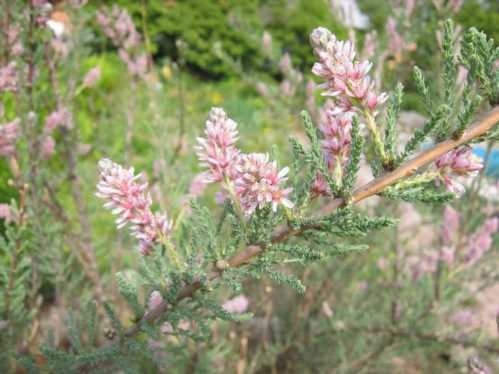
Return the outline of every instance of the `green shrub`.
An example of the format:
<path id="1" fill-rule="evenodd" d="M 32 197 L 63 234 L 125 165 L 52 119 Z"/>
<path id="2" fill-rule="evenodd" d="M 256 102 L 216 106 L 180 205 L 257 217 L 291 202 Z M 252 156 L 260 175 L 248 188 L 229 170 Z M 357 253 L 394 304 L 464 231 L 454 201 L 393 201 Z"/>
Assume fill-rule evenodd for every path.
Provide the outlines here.
<path id="1" fill-rule="evenodd" d="M 327 28 L 337 35 L 338 39 L 343 39 L 347 37 L 346 31 L 334 18 L 331 13 L 328 2 L 324 0 L 298 0 L 294 1 L 282 0 L 276 0 L 274 1 L 263 1 L 263 10 L 268 13 L 268 21 L 266 25 L 276 41 L 282 46 L 283 51 L 287 51 L 291 54 L 294 65 L 303 70 L 308 71 L 312 67 L 314 60 L 308 40 L 308 36 L 315 27 L 322 26 Z"/>
<path id="2" fill-rule="evenodd" d="M 465 2 L 456 18 L 460 24 L 467 28 L 472 26 L 485 33 L 497 42 L 499 39 L 499 5 L 491 0 L 490 5 L 482 5 L 476 0 L 470 0 Z"/>
<path id="3" fill-rule="evenodd" d="M 240 61 L 243 69 L 264 70 L 264 60 L 260 49 L 261 37 L 264 30 L 270 31 L 273 37 L 275 46 L 291 53 L 295 66 L 308 70 L 314 62 L 307 39 L 310 32 L 317 26 L 325 26 L 342 38 L 346 37 L 346 32 L 333 18 L 327 0 L 298 0 L 294 1 L 282 0 L 247 0 L 243 1 L 233 0 L 189 0 L 177 1 L 149 0 L 144 8 L 142 2 L 132 2 L 128 0 L 121 0 L 116 2 L 106 1 L 106 6 L 116 3 L 129 10 L 142 33 L 146 32 L 153 53 L 156 59 L 169 58 L 176 60 L 182 57 L 190 70 L 199 75 L 211 78 L 219 78 L 231 75 L 233 69 L 228 63 L 217 56 L 214 47 L 219 43 L 224 53 L 235 61 Z M 183 40 L 187 46 L 180 56 L 176 43 L 177 38 Z M 93 2 L 94 7 L 102 6 L 102 2 Z"/>
<path id="4" fill-rule="evenodd" d="M 147 32 L 155 58 L 159 59 L 166 57 L 176 60 L 180 57 L 179 50 L 176 45 L 176 40 L 180 39 L 188 45 L 182 52 L 182 56 L 190 70 L 200 75 L 217 78 L 228 75 L 233 71 L 228 64 L 217 56 L 214 50 L 215 43 L 221 43 L 222 48 L 232 59 L 241 61 L 244 68 L 258 66 L 262 61 L 262 57 L 259 51 L 259 44 L 260 38 L 255 36 L 262 34 L 263 30 L 257 14 L 258 0 L 247 0 L 242 2 L 235 0 L 220 0 L 216 1 L 196 0 L 173 1 L 151 0 L 147 2 L 146 14 L 141 2 L 122 1 L 118 2 L 120 6 L 127 8 L 133 15 L 137 26 L 143 30 L 147 27 Z"/>

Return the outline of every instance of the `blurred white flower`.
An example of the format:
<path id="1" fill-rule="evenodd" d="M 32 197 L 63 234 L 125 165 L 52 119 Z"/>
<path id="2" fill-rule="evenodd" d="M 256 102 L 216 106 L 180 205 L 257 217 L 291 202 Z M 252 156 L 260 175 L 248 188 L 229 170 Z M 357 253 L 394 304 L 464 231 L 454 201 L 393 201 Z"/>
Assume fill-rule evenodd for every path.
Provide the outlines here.
<path id="1" fill-rule="evenodd" d="M 368 16 L 362 13 L 356 1 L 354 0 L 331 0 L 330 2 L 333 14 L 344 26 L 359 29 L 367 29 L 369 25 L 370 21 Z"/>

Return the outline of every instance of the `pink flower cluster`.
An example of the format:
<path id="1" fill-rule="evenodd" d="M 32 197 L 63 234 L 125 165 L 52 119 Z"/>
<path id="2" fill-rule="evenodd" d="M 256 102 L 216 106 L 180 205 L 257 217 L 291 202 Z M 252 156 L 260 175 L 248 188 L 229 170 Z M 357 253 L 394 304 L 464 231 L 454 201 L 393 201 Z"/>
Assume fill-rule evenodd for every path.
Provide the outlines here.
<path id="1" fill-rule="evenodd" d="M 69 129 L 72 127 L 71 114 L 67 108 L 61 107 L 51 113 L 46 117 L 45 121 L 44 132 L 48 134 L 55 130 L 57 128 L 61 126 Z"/>
<path id="2" fill-rule="evenodd" d="M 10 92 L 8 91 L 15 92 L 17 89 L 17 71 L 15 62 L 11 62 L 0 69 L 0 92 Z"/>
<path id="3" fill-rule="evenodd" d="M 88 71 L 83 80 L 83 86 L 88 88 L 93 87 L 100 78 L 101 76 L 101 71 L 99 66 L 97 66 Z"/>
<path id="4" fill-rule="evenodd" d="M 55 148 L 56 144 L 54 138 L 51 136 L 46 136 L 42 139 L 41 146 L 41 152 L 42 156 L 44 159 L 48 159 L 52 157 L 52 156 L 55 152 Z"/>
<path id="5" fill-rule="evenodd" d="M 439 257 L 437 253 L 430 252 L 432 253 L 425 253 L 421 255 L 416 256 L 412 256 L 407 259 L 407 264 L 408 268 L 413 280 L 418 280 L 426 274 L 430 273 L 434 273 L 437 269 Z"/>
<path id="6" fill-rule="evenodd" d="M 364 43 L 362 55 L 365 58 L 372 58 L 375 56 L 377 47 L 377 38 L 375 30 L 374 32 L 370 32 L 365 35 Z"/>
<path id="7" fill-rule="evenodd" d="M 240 157 L 240 152 L 235 145 L 238 138 L 237 124 L 231 118 L 230 120 L 222 108 L 212 108 L 206 122 L 205 134 L 206 138 L 197 137 L 198 144 L 195 148 L 202 167 L 208 168 L 208 173 L 206 173 L 206 182 L 221 182 L 228 178 L 233 178 L 235 161 Z"/>
<path id="8" fill-rule="evenodd" d="M 409 257 L 407 262 L 409 270 L 412 274 L 413 279 L 417 280 L 425 274 L 436 272 L 439 259 L 444 263 L 451 266 L 458 262 L 463 265 L 470 266 L 476 263 L 492 246 L 494 234 L 499 230 L 499 219 L 496 217 L 487 219 L 482 226 L 475 231 L 460 250 L 456 250 L 457 241 L 457 237 L 460 227 L 460 215 L 457 211 L 450 207 L 446 207 L 444 211 L 441 237 L 443 247 L 437 252 L 431 252 Z"/>
<path id="9" fill-rule="evenodd" d="M 9 205 L 4 203 L 0 203 L 0 219 L 3 219 L 7 223 L 11 222 L 13 219 L 13 213 Z"/>
<path id="10" fill-rule="evenodd" d="M 289 208 L 293 206 L 292 202 L 288 199 L 291 189 L 281 187 L 287 179 L 288 167 L 279 171 L 275 161 L 269 161 L 268 155 L 256 153 L 242 154 L 235 144 L 238 138 L 237 124 L 229 118 L 221 108 L 212 108 L 206 123 L 205 138 L 198 138 L 198 144 L 196 149 L 201 165 L 207 168 L 204 179 L 206 183 L 221 182 L 224 189 L 224 197 L 230 195 L 237 200 L 247 216 L 251 215 L 257 208 L 261 208 L 270 203 L 274 212 L 279 204 Z"/>
<path id="11" fill-rule="evenodd" d="M 437 179 L 437 184 L 443 183 L 448 191 L 458 194 L 462 194 L 464 191 L 464 186 L 460 183 L 459 178 L 473 178 L 477 176 L 479 170 L 483 168 L 482 160 L 478 157 L 473 155 L 470 146 L 463 146 L 462 147 L 452 150 L 442 156 L 435 161 L 435 165 L 439 175 Z"/>
<path id="12" fill-rule="evenodd" d="M 15 119 L 15 120 L 0 126 L 0 156 L 12 156 L 15 152 L 15 144 L 20 132 L 19 123 L 20 125 L 20 119 Z"/>
<path id="13" fill-rule="evenodd" d="M 397 30 L 397 24 L 396 20 L 392 17 L 388 17 L 386 28 L 387 33 L 389 38 L 389 49 L 394 55 L 403 51 L 404 45 L 404 41 L 402 37 Z"/>
<path id="14" fill-rule="evenodd" d="M 96 18 L 97 22 L 100 26 L 105 34 L 113 43 L 119 49 L 118 53 L 120 57 L 127 66 L 131 75 L 136 76 L 141 76 L 147 71 L 147 57 L 144 53 L 140 54 L 137 51 L 141 41 L 140 35 L 136 29 L 132 19 L 127 11 L 115 5 L 109 10 L 98 11 Z"/>
<path id="15" fill-rule="evenodd" d="M 147 182 L 140 183 L 141 174 L 135 175 L 133 167 L 127 170 L 108 159 L 101 159 L 98 164 L 100 175 L 100 180 L 97 186 L 97 196 L 107 201 L 103 206 L 113 211 L 111 212 L 119 217 L 116 221 L 118 229 L 130 224 L 132 233 L 139 241 L 139 252 L 144 256 L 150 253 L 154 245 L 158 243 L 164 238 L 168 236 L 171 230 L 172 224 L 168 219 L 166 214 L 152 213 L 151 209 L 152 201 L 150 194 L 147 191 Z"/>
<path id="16" fill-rule="evenodd" d="M 70 111 L 66 107 L 61 107 L 49 114 L 45 119 L 45 123 L 42 135 L 41 142 L 41 154 L 44 159 L 49 159 L 55 152 L 56 144 L 52 134 L 56 129 L 60 127 L 70 129 L 72 126 L 72 120 Z"/>
<path id="17" fill-rule="evenodd" d="M 443 245 L 440 251 L 440 260 L 444 262 L 449 266 L 454 263 L 456 254 L 455 247 L 454 243 L 459 231 L 460 225 L 460 215 L 456 210 L 449 206 L 444 209 L 441 235 L 442 245 Z"/>
<path id="18" fill-rule="evenodd" d="M 378 106 L 386 101 L 388 97 L 385 93 L 378 95 L 375 91 L 374 83 L 368 75 L 372 65 L 369 61 L 360 62 L 355 60 L 355 51 L 351 41 L 340 41 L 336 39 L 335 35 L 323 27 L 319 27 L 313 31 L 310 37 L 310 41 L 316 55 L 320 60 L 313 65 L 312 73 L 326 81 L 319 86 L 325 90 L 323 95 L 333 97 L 337 105 L 347 111 L 349 111 L 355 108 L 363 110 L 367 110 L 371 113 L 375 113 Z"/>
<path id="19" fill-rule="evenodd" d="M 340 41 L 327 29 L 320 27 L 313 31 L 310 37 L 310 42 L 319 61 L 314 64 L 312 71 L 315 75 L 326 81 L 318 86 L 325 91 L 321 95 L 332 97 L 333 101 L 327 101 L 323 108 L 319 112 L 319 128 L 323 135 L 322 148 L 329 169 L 339 186 L 342 180 L 343 167 L 349 157 L 351 140 L 352 120 L 355 111 L 359 111 L 370 117 L 368 123 L 372 123 L 378 107 L 386 101 L 388 96 L 384 93 L 378 95 L 375 91 L 374 83 L 368 74 L 373 65 L 368 61 L 359 62 L 355 58 L 356 54 L 353 45 L 350 41 Z M 318 174 L 312 188 L 312 194 L 317 195 L 327 195 L 331 193 L 324 177 Z M 373 127 L 370 131 L 377 132 Z"/>
<path id="20" fill-rule="evenodd" d="M 121 46 L 127 49 L 135 47 L 140 43 L 140 36 L 136 29 L 132 19 L 127 11 L 115 5 L 109 10 L 98 11 L 96 14 L 96 18 L 97 22 L 101 27 L 105 35 L 117 46 Z"/>
<path id="21" fill-rule="evenodd" d="M 314 182 L 311 187 L 311 191 L 313 196 L 327 196 L 331 194 L 331 191 L 327 182 L 321 173 L 317 173 Z"/>
<path id="22" fill-rule="evenodd" d="M 206 188 L 207 184 L 206 179 L 206 175 L 203 173 L 199 173 L 201 174 L 198 174 L 193 178 L 189 187 L 189 195 L 193 196 L 194 197 L 198 197 L 202 195 Z"/>
<path id="23" fill-rule="evenodd" d="M 466 251 L 464 255 L 464 262 L 469 265 L 471 265 L 478 261 L 487 251 L 491 248 L 493 240 L 493 235 L 498 231 L 499 225 L 499 219 L 496 217 L 486 220 L 482 227 L 470 238 Z"/>
<path id="24" fill-rule="evenodd" d="M 324 138 L 321 142 L 322 148 L 328 164 L 334 165 L 337 163 L 341 165 L 347 161 L 351 142 L 351 136 L 353 112 L 344 112 L 335 108 L 334 104 L 326 104 L 320 113 L 321 121 L 319 125 L 319 128 Z"/>
<path id="25" fill-rule="evenodd" d="M 9 25 L 6 34 L 7 38 L 6 39 L 6 43 L 5 47 L 9 52 L 11 56 L 20 56 L 24 49 L 21 40 L 21 29 L 19 25 Z"/>
<path id="26" fill-rule="evenodd" d="M 323 153 L 329 170 L 335 178 L 337 183 L 341 183 L 343 168 L 348 159 L 350 151 L 353 112 L 349 111 L 344 112 L 341 108 L 338 108 L 332 101 L 327 101 L 323 108 L 320 109 L 319 113 L 320 121 L 318 126 L 323 136 L 321 143 Z M 330 191 L 329 186 L 322 175 L 318 174 L 312 186 L 312 193 L 315 195 L 329 195 Z"/>
<path id="27" fill-rule="evenodd" d="M 248 298 L 244 295 L 239 295 L 231 299 L 230 299 L 226 301 L 222 304 L 222 308 L 229 313 L 236 314 L 240 314 L 246 312 L 249 306 L 249 302 Z"/>
<path id="28" fill-rule="evenodd" d="M 444 210 L 443 216 L 443 220 L 441 236 L 443 244 L 446 245 L 453 243 L 455 238 L 458 233 L 460 225 L 460 216 L 458 212 L 454 208 L 447 206 Z"/>
<path id="29" fill-rule="evenodd" d="M 262 208 L 269 203 L 275 212 L 279 204 L 291 209 L 294 205 L 287 197 L 293 189 L 280 186 L 287 180 L 288 167 L 284 167 L 280 172 L 275 161 L 269 161 L 269 154 L 255 153 L 243 154 L 235 166 L 235 191 L 241 205 L 247 215 L 251 215 L 257 208 Z"/>
<path id="30" fill-rule="evenodd" d="M 272 56 L 272 45 L 273 43 L 271 34 L 267 31 L 264 31 L 263 35 L 262 36 L 262 51 L 264 52 L 265 56 L 270 57 Z"/>
<path id="31" fill-rule="evenodd" d="M 288 97 L 293 97 L 299 84 L 303 81 L 303 77 L 302 73 L 294 68 L 292 62 L 291 57 L 289 53 L 285 53 L 279 62 L 279 68 L 284 78 L 280 86 L 280 91 L 283 96 Z"/>
<path id="32" fill-rule="evenodd" d="M 164 299 L 163 298 L 160 292 L 156 290 L 155 290 L 151 292 L 151 293 L 148 300 L 148 309 L 147 307 L 148 312 L 149 312 L 155 309 L 160 306 L 163 302 Z"/>

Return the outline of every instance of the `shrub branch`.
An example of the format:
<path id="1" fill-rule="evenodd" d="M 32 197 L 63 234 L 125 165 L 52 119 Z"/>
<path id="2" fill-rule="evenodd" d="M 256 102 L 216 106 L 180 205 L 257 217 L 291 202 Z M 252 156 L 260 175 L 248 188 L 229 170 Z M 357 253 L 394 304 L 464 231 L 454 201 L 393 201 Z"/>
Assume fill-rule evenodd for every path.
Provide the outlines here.
<path id="1" fill-rule="evenodd" d="M 413 174 L 420 168 L 425 166 L 451 150 L 469 142 L 474 139 L 484 135 L 499 122 L 499 105 L 494 108 L 485 114 L 481 119 L 477 121 L 457 139 L 444 141 L 439 143 L 403 164 L 393 171 L 373 180 L 369 183 L 355 191 L 349 201 L 341 198 L 334 199 L 319 212 L 320 215 L 328 215 L 338 208 L 349 203 L 356 203 L 381 192 L 387 187 Z M 246 246 L 248 247 L 226 260 L 230 267 L 238 267 L 247 263 L 252 259 L 264 252 L 267 246 L 256 244 Z M 152 322 L 165 313 L 170 305 L 164 301 L 155 308 L 145 313 L 141 319 L 126 330 L 125 336 L 130 337 L 139 333 L 143 324 Z M 303 231 L 313 227 L 303 226 L 298 229 L 284 225 L 276 227 L 270 243 L 275 244 L 294 236 L 300 235 Z M 190 297 L 204 285 L 198 281 L 184 287 L 178 294 L 177 302 Z M 213 281 L 220 277 L 223 270 L 217 270 L 209 274 L 208 281 Z"/>

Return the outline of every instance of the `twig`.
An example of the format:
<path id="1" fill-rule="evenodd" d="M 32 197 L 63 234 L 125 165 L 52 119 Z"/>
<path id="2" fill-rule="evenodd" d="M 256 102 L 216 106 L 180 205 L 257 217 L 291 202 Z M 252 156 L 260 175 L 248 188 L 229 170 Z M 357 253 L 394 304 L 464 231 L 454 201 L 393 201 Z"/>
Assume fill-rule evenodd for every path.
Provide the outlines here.
<path id="1" fill-rule="evenodd" d="M 394 340 L 392 336 L 389 336 L 379 345 L 377 349 L 365 356 L 358 360 L 354 362 L 350 365 L 348 373 L 358 373 L 363 370 L 366 366 L 370 364 L 376 359 L 381 356 L 384 352 L 394 344 Z"/>
<path id="2" fill-rule="evenodd" d="M 72 114 L 68 120 L 71 124 L 66 123 L 66 126 L 60 128 L 61 137 L 64 148 L 66 164 L 66 177 L 68 182 L 71 187 L 71 196 L 76 207 L 80 229 L 80 233 L 74 238 L 78 238 L 77 244 L 80 250 L 79 253 L 75 251 L 76 257 L 81 264 L 90 280 L 94 283 L 95 289 L 94 293 L 97 300 L 104 301 L 104 293 L 102 284 L 98 270 L 95 248 L 91 235 L 91 226 L 85 201 L 82 193 L 83 189 L 80 177 L 77 170 L 78 158 L 77 150 L 75 146 L 78 141 L 78 129 L 73 122 L 74 120 Z M 51 60 L 49 53 L 48 46 L 45 49 L 45 56 L 48 68 L 49 78 L 56 101 L 58 110 L 64 107 L 64 100 L 57 77 L 55 70 L 56 66 Z M 75 81 L 69 82 L 70 90 L 69 96 L 75 98 Z M 59 205 L 58 212 L 58 217 L 66 221 L 68 216 Z M 53 191 L 49 187 L 48 181 L 45 185 L 53 202 L 57 202 Z"/>
<path id="3" fill-rule="evenodd" d="M 393 248 L 392 253 L 394 257 L 392 265 L 392 271 L 393 269 L 391 287 L 392 287 L 393 293 L 391 304 L 390 317 L 392 324 L 395 325 L 398 323 L 399 315 L 399 307 L 400 309 L 399 300 L 400 287 L 399 276 L 400 271 L 399 266 L 399 257 L 398 232 L 398 228 L 394 228 L 394 233 Z"/>
<path id="4" fill-rule="evenodd" d="M 419 154 L 414 158 L 406 162 L 393 171 L 381 177 L 377 178 L 355 191 L 351 198 L 350 203 L 356 203 L 379 193 L 389 186 L 404 178 L 413 174 L 420 168 L 428 164 L 449 151 L 466 143 L 475 138 L 483 135 L 499 122 L 499 105 L 484 115 L 480 120 L 475 123 L 457 140 L 450 140 L 439 143 L 432 148 Z M 238 267 L 249 262 L 253 258 L 263 253 L 267 247 L 263 245 L 248 245 L 245 249 L 228 259 L 229 267 Z M 168 304 L 164 301 L 155 308 L 145 313 L 141 319 L 124 332 L 126 337 L 135 336 L 140 331 L 143 324 L 153 321 L 165 312 L 168 308 Z M 279 243 L 289 238 L 300 234 L 310 227 L 303 227 L 299 229 L 293 229 L 286 225 L 281 225 L 276 228 L 271 240 L 271 244 Z M 177 296 L 177 302 L 190 297 L 202 287 L 202 283 L 198 281 L 184 287 Z M 322 215 L 329 214 L 338 208 L 348 203 L 343 199 L 335 199 L 321 210 Z M 207 280 L 212 281 L 220 277 L 221 269 L 210 274 Z"/>
<path id="5" fill-rule="evenodd" d="M 170 166 L 171 164 L 172 166 L 179 156 L 183 146 L 185 130 L 185 101 L 183 83 L 182 70 L 183 64 L 179 61 L 177 72 L 177 83 L 179 103 L 178 112 L 179 128 L 177 141 L 172 155 L 169 161 Z"/>
<path id="6" fill-rule="evenodd" d="M 9 271 L 8 280 L 7 285 L 4 290 L 4 308 L 6 312 L 6 319 L 8 320 L 10 317 L 10 308 L 12 293 L 14 286 L 18 263 L 18 256 L 20 255 L 22 243 L 22 238 L 20 233 L 25 222 L 26 202 L 27 187 L 28 186 L 24 185 L 20 192 L 19 205 L 19 213 L 16 224 L 19 229 L 18 236 L 15 241 L 15 246 Z"/>
<path id="7" fill-rule="evenodd" d="M 455 337 L 438 336 L 434 334 L 415 331 L 409 331 L 401 329 L 397 329 L 381 327 L 375 327 L 373 328 L 358 328 L 359 331 L 375 334 L 388 334 L 395 338 L 406 338 L 449 345 L 460 346 L 467 348 L 474 348 L 491 353 L 499 354 L 499 345 L 492 345 L 482 344 L 465 338 Z"/>
<path id="8" fill-rule="evenodd" d="M 134 126 L 135 117 L 135 113 L 137 109 L 137 102 L 136 95 L 130 95 L 126 111 L 126 124 L 124 144 L 124 159 L 125 163 L 129 162 L 132 146 Z M 132 77 L 131 89 L 133 93 L 137 92 L 137 82 L 135 77 Z"/>

